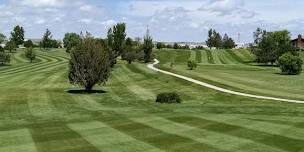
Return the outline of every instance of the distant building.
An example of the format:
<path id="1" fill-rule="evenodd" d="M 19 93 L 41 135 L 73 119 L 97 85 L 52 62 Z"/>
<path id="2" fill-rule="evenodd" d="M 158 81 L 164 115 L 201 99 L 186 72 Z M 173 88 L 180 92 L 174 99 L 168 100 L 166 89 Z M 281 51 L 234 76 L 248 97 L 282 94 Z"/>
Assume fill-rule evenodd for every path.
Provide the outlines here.
<path id="1" fill-rule="evenodd" d="M 292 46 L 294 46 L 296 48 L 300 49 L 304 49 L 304 38 L 303 40 L 302 35 L 298 35 L 298 38 L 291 41 Z"/>

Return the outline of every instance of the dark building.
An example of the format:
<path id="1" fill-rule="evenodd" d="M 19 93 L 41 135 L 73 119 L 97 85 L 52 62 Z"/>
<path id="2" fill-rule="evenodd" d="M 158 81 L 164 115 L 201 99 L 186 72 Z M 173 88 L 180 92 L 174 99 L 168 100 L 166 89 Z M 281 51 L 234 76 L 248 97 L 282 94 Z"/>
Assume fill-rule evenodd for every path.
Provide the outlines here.
<path id="1" fill-rule="evenodd" d="M 295 47 L 299 49 L 304 49 L 304 38 L 303 40 L 302 35 L 299 35 L 298 38 L 291 41 L 291 44 Z"/>

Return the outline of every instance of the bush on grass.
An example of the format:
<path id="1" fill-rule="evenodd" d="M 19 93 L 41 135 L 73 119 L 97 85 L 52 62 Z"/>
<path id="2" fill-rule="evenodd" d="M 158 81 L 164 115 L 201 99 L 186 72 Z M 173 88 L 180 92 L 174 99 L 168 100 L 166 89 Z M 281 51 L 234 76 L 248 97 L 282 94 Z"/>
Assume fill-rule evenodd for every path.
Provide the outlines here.
<path id="1" fill-rule="evenodd" d="M 294 55 L 290 53 L 286 53 L 284 54 L 280 57 L 278 61 L 283 74 L 292 75 L 296 75 L 301 73 L 302 69 L 302 65 L 303 63 L 302 59 L 298 56 Z"/>
<path id="2" fill-rule="evenodd" d="M 168 104 L 175 103 L 181 103 L 181 99 L 179 95 L 177 93 L 171 92 L 167 92 L 169 93 L 162 93 L 158 94 L 156 101 L 158 103 L 170 103 Z"/>

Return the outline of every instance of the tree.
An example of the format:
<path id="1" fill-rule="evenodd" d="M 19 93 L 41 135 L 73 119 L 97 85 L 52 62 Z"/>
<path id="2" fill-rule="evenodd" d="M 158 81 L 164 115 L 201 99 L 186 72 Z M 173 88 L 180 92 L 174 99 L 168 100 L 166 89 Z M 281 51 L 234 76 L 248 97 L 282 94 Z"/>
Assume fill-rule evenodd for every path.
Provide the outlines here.
<path id="1" fill-rule="evenodd" d="M 0 45 L 0 65 L 4 65 L 10 63 L 10 55 L 4 51 L 4 50 Z"/>
<path id="2" fill-rule="evenodd" d="M 191 70 L 192 70 L 197 67 L 197 63 L 194 61 L 193 60 L 189 60 L 187 64 L 188 68 Z"/>
<path id="3" fill-rule="evenodd" d="M 211 49 L 213 47 L 219 48 L 222 47 L 222 38 L 220 34 L 221 33 L 216 32 L 216 30 L 212 29 L 211 28 L 208 32 L 208 38 L 206 42 L 207 46 Z"/>
<path id="4" fill-rule="evenodd" d="M 160 42 L 159 41 L 156 45 L 156 48 L 160 50 L 160 49 L 164 48 L 164 44 Z"/>
<path id="5" fill-rule="evenodd" d="M 23 27 L 22 27 L 18 25 L 15 27 L 14 28 L 12 32 L 11 31 L 11 36 L 10 41 L 13 41 L 18 47 L 18 45 L 22 45 L 24 42 L 24 31 Z"/>
<path id="6" fill-rule="evenodd" d="M 225 34 L 222 41 L 224 41 L 222 43 L 222 47 L 225 49 L 231 49 L 235 47 L 236 45 L 233 39 L 231 38 L 226 34 Z"/>
<path id="7" fill-rule="evenodd" d="M 49 29 L 46 29 L 45 35 L 44 33 L 41 43 L 40 41 L 40 46 L 45 49 L 47 48 L 51 48 L 52 42 L 52 35 Z"/>
<path id="8" fill-rule="evenodd" d="M 295 51 L 290 42 L 290 35 L 288 31 L 286 30 L 281 31 L 267 32 L 258 28 L 256 32 L 254 32 L 254 38 L 255 44 L 251 46 L 251 51 L 256 57 L 256 61 L 259 63 L 265 63 L 265 64 L 269 63 L 273 64 L 278 60 L 281 55 L 287 52 L 290 52 Z"/>
<path id="9" fill-rule="evenodd" d="M 59 41 L 52 39 L 49 41 L 50 45 L 49 43 L 49 48 L 59 48 L 61 44 Z"/>
<path id="10" fill-rule="evenodd" d="M 142 47 L 144 52 L 144 62 L 147 63 L 151 61 L 152 55 L 152 51 L 154 46 L 153 44 L 153 40 L 149 33 L 149 32 L 148 28 L 146 34 L 144 37 L 144 42 Z"/>
<path id="11" fill-rule="evenodd" d="M 0 33 L 0 44 L 4 42 L 6 38 L 6 36 L 4 34 Z"/>
<path id="12" fill-rule="evenodd" d="M 30 40 L 28 40 L 24 42 L 24 47 L 29 48 L 34 46 L 33 42 Z"/>
<path id="13" fill-rule="evenodd" d="M 11 41 L 7 42 L 7 43 L 4 49 L 9 51 L 11 54 L 14 50 L 15 52 L 17 47 L 14 41 Z"/>
<path id="14" fill-rule="evenodd" d="M 134 49 L 130 49 L 132 50 L 127 51 L 125 55 L 125 60 L 128 61 L 129 65 L 130 64 L 134 61 L 135 61 L 135 60 L 137 56 L 137 54 L 135 50 Z"/>
<path id="15" fill-rule="evenodd" d="M 75 33 L 66 33 L 63 40 L 64 46 L 66 48 L 66 52 L 70 52 L 71 49 L 75 47 L 79 44 L 81 40 L 80 35 L 79 35 Z"/>
<path id="16" fill-rule="evenodd" d="M 124 46 L 124 50 L 122 54 L 122 59 L 125 60 L 126 58 L 126 54 L 131 51 L 133 50 L 133 40 L 132 39 L 128 37 L 125 42 Z"/>
<path id="17" fill-rule="evenodd" d="M 253 33 L 254 39 L 254 44 L 257 45 L 261 42 L 264 36 L 265 34 L 266 36 L 266 30 L 262 30 L 261 28 L 257 28 L 257 30 Z"/>
<path id="18" fill-rule="evenodd" d="M 214 36 L 214 47 L 218 48 L 217 49 L 222 47 L 222 39 L 221 35 L 214 30 L 214 34 L 213 32 Z"/>
<path id="19" fill-rule="evenodd" d="M 29 59 L 31 63 L 35 60 L 36 56 L 36 54 L 32 47 L 30 47 L 25 50 L 25 54 L 26 58 L 28 58 Z"/>
<path id="20" fill-rule="evenodd" d="M 206 42 L 206 44 L 210 49 L 214 46 L 214 42 L 213 29 L 210 29 L 208 32 L 208 38 Z"/>
<path id="21" fill-rule="evenodd" d="M 283 74 L 294 75 L 300 74 L 302 70 L 302 66 L 303 62 L 301 58 L 298 56 L 293 54 L 289 52 L 284 54 L 279 58 L 278 62 Z"/>
<path id="22" fill-rule="evenodd" d="M 174 43 L 173 48 L 175 49 L 179 49 L 181 47 L 177 44 L 179 43 Z"/>
<path id="23" fill-rule="evenodd" d="M 91 91 L 93 87 L 97 84 L 103 84 L 107 81 L 110 74 L 110 60 L 109 51 L 106 45 L 100 41 L 88 35 L 81 38 L 81 42 L 76 48 L 71 50 L 71 58 L 69 64 L 69 72 L 68 76 L 71 84 L 78 85 L 85 87 L 85 91 Z"/>
<path id="24" fill-rule="evenodd" d="M 118 23 L 118 24 L 114 26 L 108 30 L 108 46 L 110 47 L 111 51 L 111 67 L 113 67 L 116 63 L 116 58 L 121 55 L 122 55 L 124 47 L 126 35 L 126 24 L 124 23 Z"/>

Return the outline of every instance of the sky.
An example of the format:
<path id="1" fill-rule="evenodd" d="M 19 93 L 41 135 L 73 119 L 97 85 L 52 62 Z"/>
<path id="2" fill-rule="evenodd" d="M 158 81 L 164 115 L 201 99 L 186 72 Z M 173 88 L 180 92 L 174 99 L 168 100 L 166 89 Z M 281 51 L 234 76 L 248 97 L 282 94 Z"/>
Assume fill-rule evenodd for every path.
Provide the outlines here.
<path id="1" fill-rule="evenodd" d="M 212 27 L 222 34 L 226 33 L 237 41 L 240 34 L 240 42 L 247 43 L 253 41 L 252 34 L 258 26 L 269 31 L 282 30 L 286 29 L 290 31 L 292 38 L 296 38 L 298 34 L 304 33 L 304 19 L 302 11 L 304 5 L 304 1 L 298 0 L 291 1 L 287 0 L 0 0 L 0 32 L 8 36 L 15 25 L 20 25 L 25 28 L 25 38 L 41 38 L 47 28 L 51 30 L 54 38 L 60 39 L 68 32 L 76 32 L 87 31 L 98 37 L 105 37 L 108 28 L 119 22 L 125 22 L 127 25 L 127 35 L 132 38 L 137 37 L 142 37 L 145 33 L 147 26 L 149 27 L 150 33 L 155 41 L 174 42 L 204 42 L 207 37 L 207 31 Z"/>

